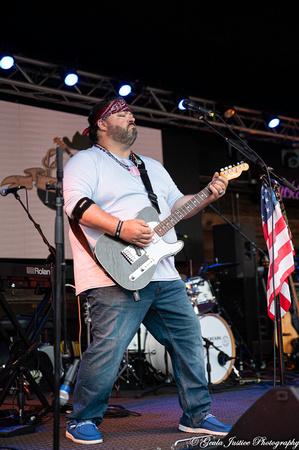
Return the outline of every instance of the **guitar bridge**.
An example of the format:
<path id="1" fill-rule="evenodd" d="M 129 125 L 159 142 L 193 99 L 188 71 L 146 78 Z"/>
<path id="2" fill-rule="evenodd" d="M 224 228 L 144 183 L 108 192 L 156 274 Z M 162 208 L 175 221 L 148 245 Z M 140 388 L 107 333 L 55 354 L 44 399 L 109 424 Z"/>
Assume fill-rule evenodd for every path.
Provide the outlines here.
<path id="1" fill-rule="evenodd" d="M 133 245 L 129 245 L 129 246 L 122 250 L 121 253 L 127 261 L 131 264 L 135 263 L 145 252 L 142 248 Z"/>

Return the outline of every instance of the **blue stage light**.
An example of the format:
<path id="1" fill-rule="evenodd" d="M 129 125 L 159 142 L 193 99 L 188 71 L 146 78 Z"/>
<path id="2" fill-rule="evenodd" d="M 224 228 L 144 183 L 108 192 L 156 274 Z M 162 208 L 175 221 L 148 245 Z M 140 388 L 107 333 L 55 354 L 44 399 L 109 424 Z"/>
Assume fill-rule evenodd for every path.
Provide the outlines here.
<path id="1" fill-rule="evenodd" d="M 14 66 L 14 59 L 13 57 L 8 55 L 4 55 L 0 60 L 0 67 L 5 70 L 7 70 Z"/>
<path id="2" fill-rule="evenodd" d="M 76 73 L 70 72 L 68 73 L 67 73 L 64 79 L 64 83 L 68 86 L 74 86 L 78 81 L 78 75 Z"/>
<path id="3" fill-rule="evenodd" d="M 281 120 L 277 117 L 272 117 L 268 122 L 268 127 L 271 128 L 275 128 L 279 125 L 280 121 Z"/>
<path id="4" fill-rule="evenodd" d="M 183 99 L 179 102 L 178 107 L 178 109 L 183 110 L 187 109 L 183 106 L 184 99 Z"/>
<path id="5" fill-rule="evenodd" d="M 118 94 L 123 97 L 127 96 L 132 92 L 132 88 L 131 85 L 127 84 L 124 84 L 119 87 Z"/>

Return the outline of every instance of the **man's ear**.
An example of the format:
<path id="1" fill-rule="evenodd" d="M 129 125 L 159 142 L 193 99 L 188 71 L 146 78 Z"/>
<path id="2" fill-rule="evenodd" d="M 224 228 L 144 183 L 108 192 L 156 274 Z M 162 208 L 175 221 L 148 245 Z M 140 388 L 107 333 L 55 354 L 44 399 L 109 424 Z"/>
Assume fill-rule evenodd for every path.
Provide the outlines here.
<path id="1" fill-rule="evenodd" d="M 100 131 L 105 131 L 106 129 L 106 125 L 105 121 L 104 121 L 101 119 L 99 119 L 97 123 L 98 127 L 99 127 Z"/>

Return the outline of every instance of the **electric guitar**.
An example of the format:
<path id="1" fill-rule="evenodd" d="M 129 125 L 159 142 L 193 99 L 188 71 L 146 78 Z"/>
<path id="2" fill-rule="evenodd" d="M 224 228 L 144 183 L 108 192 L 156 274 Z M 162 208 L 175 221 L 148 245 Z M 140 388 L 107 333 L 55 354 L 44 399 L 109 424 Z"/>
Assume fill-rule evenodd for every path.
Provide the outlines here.
<path id="1" fill-rule="evenodd" d="M 94 251 L 95 256 L 99 263 L 115 282 L 127 290 L 137 291 L 146 286 L 151 280 L 160 261 L 166 257 L 176 255 L 183 247 L 184 243 L 181 240 L 174 243 L 167 243 L 163 238 L 164 234 L 176 225 L 181 220 L 202 203 L 212 193 L 207 185 L 203 190 L 198 193 L 169 216 L 161 222 L 155 209 L 151 207 L 147 207 L 141 210 L 136 219 L 145 220 L 155 233 L 153 237 L 153 240 L 149 246 L 144 248 L 133 245 L 105 234 L 104 234 L 97 240 Z M 250 166 L 246 163 L 242 162 L 234 166 L 230 166 L 220 171 L 220 175 L 228 180 L 236 178 L 240 176 L 242 172 L 248 170 Z"/>

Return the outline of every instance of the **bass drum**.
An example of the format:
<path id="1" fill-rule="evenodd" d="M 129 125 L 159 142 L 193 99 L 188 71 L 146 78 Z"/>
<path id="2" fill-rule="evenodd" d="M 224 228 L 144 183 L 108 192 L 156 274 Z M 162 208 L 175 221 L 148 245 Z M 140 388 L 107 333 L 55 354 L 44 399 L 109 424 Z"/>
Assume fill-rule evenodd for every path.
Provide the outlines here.
<path id="1" fill-rule="evenodd" d="M 211 370 L 210 376 L 211 380 L 211 384 L 219 384 L 227 378 L 231 372 L 234 363 L 235 353 L 235 341 L 231 329 L 225 320 L 217 314 L 207 314 L 198 317 L 201 326 L 202 336 L 212 342 L 215 346 L 211 344 L 209 348 L 209 355 Z M 165 374 L 166 372 L 166 359 L 167 357 L 168 371 L 170 375 L 174 376 L 171 360 L 169 354 L 165 351 L 165 347 L 160 344 L 148 331 L 145 340 L 145 355 L 147 360 L 155 369 L 160 371 Z M 207 349 L 204 347 L 204 356 L 206 376 L 208 381 L 207 366 Z M 232 359 L 227 360 L 227 356 Z M 202 344 L 205 346 L 205 342 Z"/>

